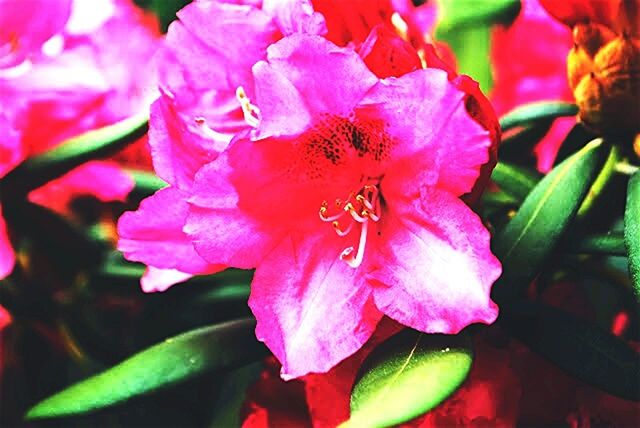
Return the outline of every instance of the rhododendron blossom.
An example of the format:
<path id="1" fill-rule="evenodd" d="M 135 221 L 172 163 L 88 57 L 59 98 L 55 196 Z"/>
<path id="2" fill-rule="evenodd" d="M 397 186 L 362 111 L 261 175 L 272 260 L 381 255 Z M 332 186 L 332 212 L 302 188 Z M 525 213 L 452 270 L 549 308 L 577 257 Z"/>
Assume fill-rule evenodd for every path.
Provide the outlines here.
<path id="1" fill-rule="evenodd" d="M 0 178 L 25 158 L 42 153 L 66 139 L 91 129 L 108 125 L 142 111 L 155 96 L 153 67 L 149 64 L 159 38 L 156 20 L 146 16 L 127 0 L 103 0 L 92 2 L 64 0 L 29 2 L 29 8 L 17 0 L 0 0 L 0 131 L 4 137 L 0 145 Z M 65 202 L 78 195 L 93 195 L 104 201 L 123 200 L 133 187 L 133 180 L 114 162 L 95 161 L 86 164 L 31 193 L 29 199 L 61 212 L 66 208 Z M 13 252 L 6 236 L 4 222 L 0 220 L 0 278 L 10 273 L 14 262 Z M 129 73 L 133 67 L 139 69 L 136 74 Z"/>
<path id="2" fill-rule="evenodd" d="M 258 321 L 257 334 L 282 362 L 285 378 L 326 371 L 359 349 L 369 337 L 383 314 L 422 331 L 454 333 L 474 322 L 492 323 L 498 311 L 488 295 L 501 269 L 489 249 L 489 235 L 479 219 L 459 197 L 475 191 L 482 165 L 485 180 L 497 137 L 469 115 L 489 125 L 496 121 L 491 110 L 476 96 L 477 84 L 436 69 L 422 70 L 419 57 L 385 20 L 377 21 L 364 43 L 355 38 L 343 49 L 326 40 L 322 18 L 308 3 L 292 1 L 251 6 L 216 2 L 195 2 L 178 13 L 180 20 L 170 27 L 161 67 L 161 97 L 152 108 L 151 141 L 155 169 L 171 186 L 143 202 L 137 212 L 124 214 L 119 223 L 119 249 L 131 260 L 142 261 L 153 269 L 171 269 L 170 281 L 227 267 L 256 269 L 249 303 Z M 159 282 L 146 284 L 146 289 L 165 289 L 162 275 L 146 276 Z M 219 43 L 240 32 L 233 48 Z M 384 66 L 384 52 L 397 60 L 392 68 Z"/>
<path id="3" fill-rule="evenodd" d="M 196 251 L 209 262 L 240 268 L 257 268 L 249 303 L 258 321 L 256 333 L 283 363 L 283 376 L 290 377 L 327 370 L 362 346 L 383 314 L 421 331 L 455 333 L 472 322 L 493 322 L 498 310 L 489 298 L 490 287 L 501 271 L 489 248 L 489 235 L 478 218 L 458 197 L 472 190 L 482 165 L 489 160 L 489 133 L 470 117 L 464 104 L 465 94 L 449 82 L 446 72 L 434 69 L 414 71 L 399 78 L 377 79 L 353 50 L 339 48 L 321 37 L 292 35 L 269 47 L 267 61 L 253 66 L 257 94 L 253 113 L 259 112 L 259 121 L 254 132 L 238 135 L 227 150 L 197 173 L 185 232 L 193 238 Z"/>

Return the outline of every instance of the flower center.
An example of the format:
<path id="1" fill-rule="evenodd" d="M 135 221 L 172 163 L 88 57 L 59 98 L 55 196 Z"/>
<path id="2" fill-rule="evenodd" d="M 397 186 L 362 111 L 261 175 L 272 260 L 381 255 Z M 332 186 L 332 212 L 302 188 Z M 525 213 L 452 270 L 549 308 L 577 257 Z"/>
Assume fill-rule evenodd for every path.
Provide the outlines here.
<path id="1" fill-rule="evenodd" d="M 336 212 L 331 215 L 329 204 L 325 199 L 322 204 L 319 213 L 320 219 L 325 222 L 330 222 L 338 236 L 345 237 L 356 227 L 360 226 L 360 234 L 357 249 L 353 246 L 349 246 L 342 251 L 340 258 L 353 268 L 359 267 L 363 260 L 369 226 L 369 222 L 378 222 L 381 216 L 380 195 L 377 184 L 366 184 L 356 193 L 351 193 L 346 200 L 336 199 L 334 203 L 335 208 L 331 210 Z"/>

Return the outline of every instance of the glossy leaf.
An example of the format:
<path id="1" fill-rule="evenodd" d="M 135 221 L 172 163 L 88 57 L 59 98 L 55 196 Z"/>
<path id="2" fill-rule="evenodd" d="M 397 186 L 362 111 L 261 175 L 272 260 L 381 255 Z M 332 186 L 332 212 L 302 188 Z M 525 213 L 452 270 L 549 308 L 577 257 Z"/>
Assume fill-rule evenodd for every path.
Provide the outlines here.
<path id="1" fill-rule="evenodd" d="M 456 390 L 465 379 L 470 369 L 473 357 L 470 342 L 466 336 L 427 335 L 411 330 L 405 330 L 390 339 L 374 351 L 365 361 L 361 369 L 361 373 L 353 389 L 351 399 L 351 417 L 346 425 L 356 427 L 381 427 L 395 425 L 412 419 L 434 408 Z"/>
<path id="2" fill-rule="evenodd" d="M 625 342 L 594 326 L 558 309 L 527 301 L 518 301 L 502 307 L 499 323 L 513 335 L 537 352 L 541 354 L 566 372 L 600 389 L 623 398 L 633 400 L 640 400 L 640 360 L 635 352 Z"/>
<path id="3" fill-rule="evenodd" d="M 502 190 L 517 201 L 522 202 L 535 186 L 539 180 L 539 176 L 521 167 L 502 162 L 498 162 L 493 170 L 491 178 Z"/>
<path id="4" fill-rule="evenodd" d="M 225 369 L 235 367 L 260 359 L 266 355 L 266 349 L 256 340 L 254 335 L 255 321 L 251 319 L 243 319 L 193 330 L 174 337 L 140 352 L 117 365 L 103 372 L 78 383 L 38 403 L 27 412 L 27 419 L 33 419 L 57 417 L 86 413 L 122 402 L 134 397 L 192 378 L 208 371 Z"/>
<path id="5" fill-rule="evenodd" d="M 634 293 L 640 302 L 640 172 L 636 172 L 629 181 L 627 191 L 627 198 L 624 219 L 624 234 L 626 249 L 627 247 L 629 269 L 633 282 Z"/>
<path id="6" fill-rule="evenodd" d="M 105 127 L 89 131 L 66 141 L 46 152 L 28 159 L 4 178 L 3 183 L 3 190 L 11 195 L 18 194 L 25 194 L 62 175 L 76 167 L 90 160 L 103 158 L 112 155 L 126 146 L 142 137 L 148 131 L 148 113 L 143 113 Z"/>
<path id="7" fill-rule="evenodd" d="M 621 155 L 619 147 L 614 144 L 602 169 L 590 189 L 580 207 L 577 214 L 578 218 L 586 217 L 597 200 L 602 196 L 604 191 L 606 190 L 611 179 L 614 176 L 616 164 L 621 160 Z"/>
<path id="8" fill-rule="evenodd" d="M 601 235 L 589 235 L 582 237 L 577 237 L 569 236 L 566 244 L 564 248 L 566 251 L 575 253 L 596 254 L 603 254 L 617 256 L 625 256 L 627 253 L 625 247 L 624 237 L 622 233 L 612 232 L 612 233 Z"/>
<path id="9" fill-rule="evenodd" d="M 502 161 L 517 162 L 523 164 L 530 165 L 536 163 L 534 152 L 535 147 L 549 131 L 553 123 L 551 120 L 541 120 L 505 132 L 502 136 L 502 140 L 498 149 L 498 158 Z"/>
<path id="10" fill-rule="evenodd" d="M 574 116 L 578 113 L 578 109 L 574 104 L 563 102 L 550 101 L 548 102 L 537 102 L 524 105 L 509 112 L 500 119 L 500 124 L 503 132 L 513 128 L 526 125 L 533 122 L 551 120 L 559 117 Z"/>
<path id="11" fill-rule="evenodd" d="M 516 295 L 524 289 L 537 273 L 539 268 L 553 249 L 574 216 L 605 161 L 608 154 L 608 147 L 599 139 L 590 143 L 574 155 L 556 167 L 540 181 L 527 197 L 514 217 L 495 237 L 493 243 L 494 252 L 503 264 L 503 274 L 494 287 L 494 296 L 499 300 Z"/>

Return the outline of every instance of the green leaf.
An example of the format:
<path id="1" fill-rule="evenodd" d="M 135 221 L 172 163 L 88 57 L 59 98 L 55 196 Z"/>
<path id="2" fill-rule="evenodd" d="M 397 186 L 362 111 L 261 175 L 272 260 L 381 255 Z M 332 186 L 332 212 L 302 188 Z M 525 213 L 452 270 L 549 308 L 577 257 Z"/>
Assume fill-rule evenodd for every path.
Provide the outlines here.
<path id="1" fill-rule="evenodd" d="M 619 147 L 617 145 L 613 145 L 604 165 L 598 176 L 587 194 L 578 211 L 577 215 L 579 218 L 583 218 L 587 216 L 594 204 L 603 194 L 615 172 L 616 165 L 621 159 L 621 155 Z"/>
<path id="2" fill-rule="evenodd" d="M 11 196 L 25 194 L 62 175 L 76 167 L 88 161 L 110 156 L 145 135 L 148 129 L 148 113 L 144 112 L 109 126 L 87 132 L 66 141 L 46 152 L 28 159 L 4 178 L 3 183 L 3 192 Z"/>
<path id="3" fill-rule="evenodd" d="M 500 124 L 503 132 L 516 127 L 526 125 L 534 122 L 551 120 L 559 117 L 574 116 L 578 113 L 578 108 L 573 104 L 564 102 L 547 101 L 531 103 L 517 108 L 504 115 L 500 120 Z"/>
<path id="4" fill-rule="evenodd" d="M 150 172 L 136 169 L 126 169 L 126 172 L 133 178 L 135 185 L 132 193 L 140 198 L 147 197 L 167 186 L 167 183 L 156 175 Z"/>
<path id="5" fill-rule="evenodd" d="M 443 41 L 452 49 L 455 54 L 459 73 L 469 75 L 479 83 L 482 91 L 487 92 L 492 88 L 492 81 L 491 66 L 488 60 L 490 55 L 491 29 L 489 25 L 475 25 L 456 27 L 455 30 L 444 30 L 439 24 L 437 39 Z"/>
<path id="6" fill-rule="evenodd" d="M 495 237 L 493 243 L 493 251 L 503 264 L 503 274 L 494 287 L 494 295 L 499 301 L 517 294 L 529 284 L 546 258 L 551 253 L 562 234 L 570 223 L 608 155 L 608 147 L 600 138 L 590 143 L 577 153 L 556 167 L 540 181 L 527 197 L 514 217 Z"/>
<path id="7" fill-rule="evenodd" d="M 633 283 L 634 293 L 638 301 L 640 301 L 640 172 L 636 172 L 631 178 L 628 184 L 627 191 L 627 198 L 624 219 L 624 237 L 628 255 L 628 260 L 629 268 Z"/>
<path id="8" fill-rule="evenodd" d="M 483 24 L 487 25 L 499 22 L 504 22 L 516 17 L 520 9 L 520 2 L 516 0 L 476 0 L 470 5 L 468 0 L 440 0 L 438 3 L 439 11 L 438 9 L 439 16 L 438 31 L 443 32 L 449 32 L 459 30 L 470 25 Z"/>
<path id="9" fill-rule="evenodd" d="M 569 236 L 563 249 L 569 252 L 575 253 L 594 254 L 600 254 L 618 256 L 626 256 L 627 252 L 626 252 L 623 234 L 618 232 L 612 232 L 605 235 L 589 235 L 582 237 L 577 237 Z"/>
<path id="10" fill-rule="evenodd" d="M 498 158 L 502 161 L 516 162 L 527 165 L 536 163 L 534 151 L 535 147 L 549 131 L 552 125 L 552 121 L 548 120 L 544 121 L 537 121 L 522 127 L 514 128 L 502 134 L 502 140 L 498 149 Z"/>
<path id="11" fill-rule="evenodd" d="M 74 385 L 38 403 L 27 412 L 27 419 L 51 418 L 86 413 L 122 402 L 134 397 L 192 378 L 208 371 L 232 368 L 254 361 L 266 356 L 266 349 L 256 340 L 254 335 L 255 321 L 251 319 L 244 319 L 196 329 L 171 338 L 138 353 L 112 368 Z"/>
<path id="12" fill-rule="evenodd" d="M 517 201 L 521 203 L 535 186 L 540 179 L 538 175 L 531 172 L 523 168 L 503 162 L 499 162 L 495 167 L 492 173 L 491 179 L 506 193 Z"/>
<path id="13" fill-rule="evenodd" d="M 518 301 L 502 307 L 499 321 L 501 325 L 533 350 L 541 354 L 562 369 L 574 376 L 607 392 L 626 399 L 640 400 L 640 360 L 635 352 L 621 340 L 594 326 L 558 309 L 527 301 Z"/>
<path id="14" fill-rule="evenodd" d="M 398 424 L 412 419 L 434 408 L 456 390 L 466 377 L 470 369 L 473 357 L 470 340 L 464 335 L 451 336 L 441 335 L 427 335 L 411 330 L 406 330 L 393 337 L 378 348 L 366 359 L 361 369 L 361 374 L 353 389 L 351 397 L 351 417 L 346 426 L 363 427 L 382 427 Z"/>
<path id="15" fill-rule="evenodd" d="M 242 407 L 247 397 L 247 391 L 253 384 L 259 380 L 261 372 L 264 370 L 264 366 L 261 362 L 248 365 L 227 373 L 221 387 L 221 391 L 218 399 L 214 407 L 213 417 L 208 426 L 212 428 L 225 427 L 242 427 L 241 413 Z"/>

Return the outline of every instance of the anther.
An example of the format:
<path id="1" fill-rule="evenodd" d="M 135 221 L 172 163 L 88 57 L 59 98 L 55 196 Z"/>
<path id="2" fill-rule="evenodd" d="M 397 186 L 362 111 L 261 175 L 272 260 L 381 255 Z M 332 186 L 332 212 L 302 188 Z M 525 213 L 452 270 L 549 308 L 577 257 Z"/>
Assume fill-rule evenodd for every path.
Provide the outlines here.
<path id="1" fill-rule="evenodd" d="M 239 86 L 236 90 L 236 97 L 240 103 L 243 113 L 245 121 L 252 127 L 258 127 L 260 120 L 260 112 L 259 108 L 251 103 L 242 86 Z"/>

